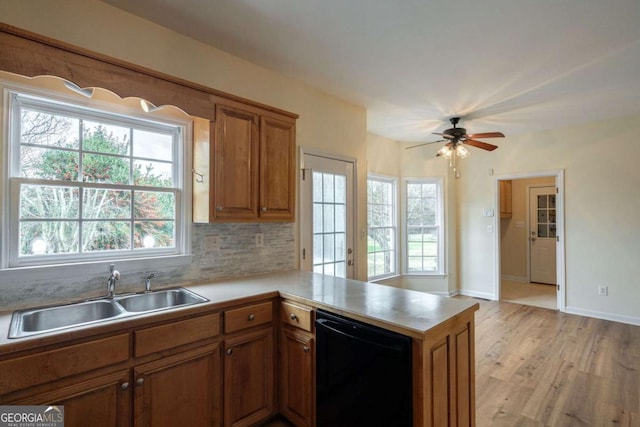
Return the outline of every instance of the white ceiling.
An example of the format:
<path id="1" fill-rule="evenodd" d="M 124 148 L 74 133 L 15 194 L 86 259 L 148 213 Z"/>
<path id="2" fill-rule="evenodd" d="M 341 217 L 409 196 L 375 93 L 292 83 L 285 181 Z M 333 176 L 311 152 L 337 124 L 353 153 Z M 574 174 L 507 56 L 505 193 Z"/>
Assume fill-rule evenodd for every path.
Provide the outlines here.
<path id="1" fill-rule="evenodd" d="M 640 0 L 240 0 L 103 0 L 108 3 L 240 57 L 297 79 L 366 108 L 369 131 L 392 139 L 415 142 L 435 140 L 430 133 L 449 127 L 447 119 L 453 116 L 463 116 L 461 125 L 471 132 L 501 131 L 509 135 L 640 113 Z"/>

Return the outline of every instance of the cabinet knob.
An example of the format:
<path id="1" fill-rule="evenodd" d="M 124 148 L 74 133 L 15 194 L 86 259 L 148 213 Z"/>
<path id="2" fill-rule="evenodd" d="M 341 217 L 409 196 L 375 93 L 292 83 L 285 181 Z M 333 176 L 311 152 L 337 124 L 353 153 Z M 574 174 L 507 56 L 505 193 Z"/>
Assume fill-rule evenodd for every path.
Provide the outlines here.
<path id="1" fill-rule="evenodd" d="M 136 384 L 139 386 L 143 385 L 144 381 L 144 378 L 139 378 L 136 380 Z"/>
<path id="2" fill-rule="evenodd" d="M 123 390 L 124 390 L 128 389 L 129 385 L 129 383 L 127 382 L 125 382 L 121 384 L 120 388 Z"/>
<path id="3" fill-rule="evenodd" d="M 296 314 L 295 313 L 291 313 L 290 316 L 291 320 L 296 320 L 297 318 Z"/>
<path id="4" fill-rule="evenodd" d="M 249 314 L 248 319 L 249 321 L 253 321 L 255 319 L 255 315 L 253 314 Z"/>
<path id="5" fill-rule="evenodd" d="M 232 348 L 228 348 L 226 352 L 228 354 L 226 355 L 231 355 L 233 352 Z"/>
<path id="6" fill-rule="evenodd" d="M 267 211 L 267 207 L 266 206 L 262 206 L 261 209 L 262 212 L 266 212 Z"/>
<path id="7" fill-rule="evenodd" d="M 304 352 L 307 353 L 309 352 L 310 348 L 308 346 L 304 346 L 303 349 Z"/>
<path id="8" fill-rule="evenodd" d="M 221 212 L 223 209 L 223 207 L 221 206 L 217 206 L 216 209 L 216 211 Z"/>

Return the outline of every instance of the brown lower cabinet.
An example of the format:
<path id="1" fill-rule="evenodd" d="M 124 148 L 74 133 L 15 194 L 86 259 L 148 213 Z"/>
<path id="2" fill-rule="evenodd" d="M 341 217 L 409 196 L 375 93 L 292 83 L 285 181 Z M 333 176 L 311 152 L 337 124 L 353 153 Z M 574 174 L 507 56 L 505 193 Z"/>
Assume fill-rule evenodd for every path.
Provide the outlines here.
<path id="1" fill-rule="evenodd" d="M 254 425 L 260 421 L 270 417 L 274 412 L 274 386 L 273 375 L 274 369 L 273 354 L 273 330 L 271 326 L 225 339 L 224 380 L 224 427 L 237 427 Z"/>
<path id="2" fill-rule="evenodd" d="M 230 306 L 228 310 L 223 309 L 224 333 L 221 324 L 221 313 L 217 311 L 181 319 L 174 319 L 117 332 L 98 339 L 53 345 L 0 356 L 0 405 L 17 405 L 52 404 L 65 405 L 65 426 L 132 427 L 194 426 L 235 427 L 260 425 L 279 412 L 295 425 L 301 427 L 315 427 L 315 340 L 313 332 L 313 308 L 283 301 L 278 311 L 274 306 L 277 299 Z M 475 426 L 474 317 L 475 306 L 438 325 L 413 342 L 413 426 Z M 278 353 L 273 352 L 277 340 Z"/>
<path id="3" fill-rule="evenodd" d="M 125 427 L 131 425 L 131 388 L 129 384 L 130 370 L 123 370 L 108 375 L 81 381 L 75 384 L 61 387 L 55 383 L 46 391 L 8 403 L 12 405 L 64 405 L 65 421 L 65 427 L 85 427 L 89 425 L 93 427 Z"/>
<path id="4" fill-rule="evenodd" d="M 280 353 L 280 410 L 283 415 L 298 427 L 310 427 L 314 425 L 315 414 L 313 409 L 315 405 L 314 399 L 315 383 L 314 379 L 315 375 L 315 344 L 313 335 L 290 327 L 283 327 L 281 332 Z"/>
<path id="5" fill-rule="evenodd" d="M 134 368 L 134 427 L 169 427 L 182 426 L 199 427 L 220 426 L 221 380 L 220 343 L 200 347 L 195 350 L 160 359 Z"/>

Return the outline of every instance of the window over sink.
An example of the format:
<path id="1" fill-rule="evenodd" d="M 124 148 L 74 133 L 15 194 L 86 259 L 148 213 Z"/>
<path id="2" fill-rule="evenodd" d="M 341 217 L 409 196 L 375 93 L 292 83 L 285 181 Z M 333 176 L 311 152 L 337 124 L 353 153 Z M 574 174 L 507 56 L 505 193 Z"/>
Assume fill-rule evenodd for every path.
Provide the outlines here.
<path id="1" fill-rule="evenodd" d="M 148 114 L 148 103 L 132 110 L 130 101 L 113 104 L 100 99 L 91 99 L 91 89 L 82 97 L 14 85 L 0 81 L 4 88 L 5 125 L 3 134 L 7 136 L 4 146 L 4 198 L 2 268 L 37 266 L 121 259 L 136 259 L 188 253 L 185 202 L 185 161 L 187 154 L 185 135 L 190 132 L 189 121 L 166 118 Z"/>

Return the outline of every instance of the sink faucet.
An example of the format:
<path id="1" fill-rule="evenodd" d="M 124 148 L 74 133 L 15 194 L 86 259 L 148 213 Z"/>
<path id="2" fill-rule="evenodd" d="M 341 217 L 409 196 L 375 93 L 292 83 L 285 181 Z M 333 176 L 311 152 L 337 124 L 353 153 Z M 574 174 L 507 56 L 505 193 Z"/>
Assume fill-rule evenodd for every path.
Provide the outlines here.
<path id="1" fill-rule="evenodd" d="M 115 267 L 112 263 L 110 266 L 110 276 L 107 282 L 108 289 L 107 292 L 107 298 L 111 299 L 114 297 L 115 291 L 115 287 L 116 281 L 120 279 L 120 275 L 119 271 L 115 270 Z"/>
<path id="2" fill-rule="evenodd" d="M 146 278 L 145 291 L 147 293 L 151 292 L 151 279 L 156 276 L 155 275 L 154 273 L 150 273 Z"/>

